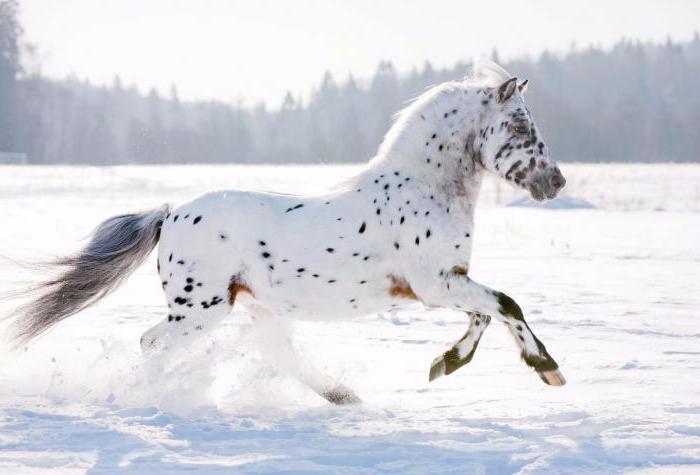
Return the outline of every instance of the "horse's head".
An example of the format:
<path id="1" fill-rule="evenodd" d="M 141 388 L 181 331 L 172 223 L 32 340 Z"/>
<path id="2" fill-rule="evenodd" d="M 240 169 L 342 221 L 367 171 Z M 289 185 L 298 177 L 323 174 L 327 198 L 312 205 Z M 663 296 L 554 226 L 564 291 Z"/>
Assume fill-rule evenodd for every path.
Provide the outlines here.
<path id="1" fill-rule="evenodd" d="M 526 189 L 534 200 L 541 201 L 554 198 L 567 182 L 552 157 L 524 101 L 523 94 L 527 87 L 527 80 L 520 82 L 514 77 L 504 81 L 500 86 L 485 92 L 487 97 L 483 101 L 486 111 L 474 142 L 474 148 L 478 162 L 484 167 L 519 187 Z"/>

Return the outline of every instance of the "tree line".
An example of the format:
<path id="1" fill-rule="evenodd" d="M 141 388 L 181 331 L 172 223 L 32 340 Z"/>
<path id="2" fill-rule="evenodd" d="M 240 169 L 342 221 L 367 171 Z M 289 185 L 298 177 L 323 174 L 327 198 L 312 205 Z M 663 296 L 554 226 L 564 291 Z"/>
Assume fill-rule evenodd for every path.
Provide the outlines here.
<path id="1" fill-rule="evenodd" d="M 22 29 L 17 20 L 17 1 L 0 0 L 0 152 L 26 152 L 29 163 L 73 163 L 102 165 L 133 163 L 328 163 L 365 161 L 371 157 L 391 123 L 392 114 L 430 85 L 463 77 L 469 67 L 465 62 L 439 70 L 428 63 L 408 73 L 399 75 L 390 61 L 381 62 L 373 76 L 364 82 L 351 77 L 338 81 L 327 72 L 305 102 L 288 93 L 280 105 L 250 107 L 218 101 L 181 101 L 175 88 L 164 96 L 153 90 L 145 94 L 132 86 L 125 86 L 117 76 L 110 86 L 97 86 L 75 79 L 53 80 L 23 70 L 23 57 L 32 51 L 22 41 Z M 552 151 L 560 161 L 602 162 L 699 161 L 700 90 L 695 85 L 700 73 L 700 38 L 697 34 L 687 42 L 641 43 L 637 41 L 621 41 L 609 50 L 592 47 L 557 55 L 545 52 L 535 58 L 505 62 L 504 67 L 520 77 L 530 79 L 527 102 Z"/>

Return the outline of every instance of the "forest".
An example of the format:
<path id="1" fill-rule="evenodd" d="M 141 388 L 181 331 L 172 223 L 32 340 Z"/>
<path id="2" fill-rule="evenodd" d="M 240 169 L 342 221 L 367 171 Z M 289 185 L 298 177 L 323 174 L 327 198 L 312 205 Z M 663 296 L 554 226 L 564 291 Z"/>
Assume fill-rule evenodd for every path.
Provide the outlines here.
<path id="1" fill-rule="evenodd" d="M 304 101 L 299 91 L 290 91 L 280 104 L 244 105 L 220 101 L 181 101 L 174 85 L 166 95 L 155 90 L 142 91 L 116 77 L 108 87 L 73 78 L 55 80 L 30 71 L 23 65 L 32 54 L 32 46 L 25 43 L 17 15 L 17 1 L 0 0 L 0 152 L 24 153 L 31 164 L 219 163 L 341 163 L 365 161 L 373 156 L 397 109 L 431 85 L 463 77 L 470 67 L 466 61 L 439 70 L 428 63 L 405 74 L 399 74 L 389 60 L 381 62 L 371 78 L 335 78 L 327 72 Z M 575 162 L 698 162 L 700 146 L 700 90 L 696 84 L 700 73 L 700 35 L 686 41 L 655 44 L 621 40 L 610 49 L 572 47 L 565 53 L 544 52 L 537 57 L 502 62 L 505 68 L 519 77 L 531 80 L 526 101 L 557 160 Z M 498 52 L 492 52 L 492 59 L 499 61 Z"/>

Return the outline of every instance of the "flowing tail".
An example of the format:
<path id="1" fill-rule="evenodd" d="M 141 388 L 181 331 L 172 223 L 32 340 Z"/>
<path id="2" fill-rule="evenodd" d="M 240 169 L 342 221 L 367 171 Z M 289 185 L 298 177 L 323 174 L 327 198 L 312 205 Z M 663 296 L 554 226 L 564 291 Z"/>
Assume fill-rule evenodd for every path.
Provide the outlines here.
<path id="1" fill-rule="evenodd" d="M 14 320 L 12 339 L 18 344 L 26 344 L 64 319 L 77 313 L 98 301 L 117 288 L 149 255 L 159 240 L 161 227 L 170 210 L 170 205 L 166 204 L 159 209 L 113 217 L 105 221 L 97 227 L 86 246 L 74 255 L 56 259 L 47 265 L 60 273 L 56 276 L 33 287 L 26 293 L 39 294 L 27 303 L 21 306 L 8 316 Z"/>

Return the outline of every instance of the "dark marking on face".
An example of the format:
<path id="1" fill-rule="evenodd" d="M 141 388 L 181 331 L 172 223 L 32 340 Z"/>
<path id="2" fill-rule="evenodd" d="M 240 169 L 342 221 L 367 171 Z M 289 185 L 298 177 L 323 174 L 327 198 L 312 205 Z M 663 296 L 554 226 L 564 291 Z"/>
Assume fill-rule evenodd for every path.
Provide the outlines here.
<path id="1" fill-rule="evenodd" d="M 522 163 L 522 161 L 521 160 L 517 160 L 509 169 L 506 173 L 505 176 L 506 179 L 510 179 L 511 178 L 510 176 Z"/>
<path id="2" fill-rule="evenodd" d="M 358 231 L 361 234 L 365 232 L 366 228 L 366 224 L 367 223 L 363 222 L 360 227 Z"/>
<path id="3" fill-rule="evenodd" d="M 202 217 L 203 216 L 199 216 L 195 217 L 193 221 L 193 225 L 195 225 L 201 221 Z"/>
<path id="4" fill-rule="evenodd" d="M 301 204 L 298 204 L 294 206 L 287 209 L 286 212 L 287 213 L 291 212 L 292 211 L 303 207 L 305 205 Z"/>

